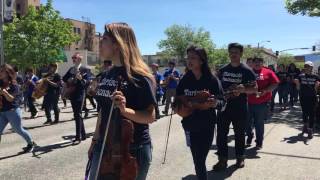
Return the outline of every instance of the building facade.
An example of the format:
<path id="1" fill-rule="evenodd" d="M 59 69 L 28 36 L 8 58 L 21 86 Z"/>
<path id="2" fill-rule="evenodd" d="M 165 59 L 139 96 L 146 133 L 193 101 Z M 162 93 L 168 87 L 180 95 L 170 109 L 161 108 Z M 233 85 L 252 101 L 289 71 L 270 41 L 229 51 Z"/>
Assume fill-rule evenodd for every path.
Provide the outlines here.
<path id="1" fill-rule="evenodd" d="M 15 2 L 14 9 L 16 14 L 18 18 L 23 16 L 26 15 L 28 10 L 29 6 L 34 6 L 37 10 L 40 6 L 40 0 L 15 0 Z"/>

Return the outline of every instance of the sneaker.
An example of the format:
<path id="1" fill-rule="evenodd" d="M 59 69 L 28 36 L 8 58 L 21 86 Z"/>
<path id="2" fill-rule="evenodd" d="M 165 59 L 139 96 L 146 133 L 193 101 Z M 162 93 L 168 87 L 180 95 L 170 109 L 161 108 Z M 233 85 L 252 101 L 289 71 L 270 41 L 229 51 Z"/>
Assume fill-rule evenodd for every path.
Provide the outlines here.
<path id="1" fill-rule="evenodd" d="M 308 138 L 311 139 L 313 138 L 313 131 L 310 127 L 308 130 Z"/>
<path id="2" fill-rule="evenodd" d="M 243 168 L 245 166 L 244 159 L 245 158 L 237 158 L 236 165 L 237 168 Z"/>
<path id="3" fill-rule="evenodd" d="M 218 161 L 218 163 L 213 166 L 213 170 L 216 171 L 223 171 L 227 168 L 228 164 L 227 166 L 227 160 L 226 159 L 222 159 Z"/>
<path id="4" fill-rule="evenodd" d="M 256 150 L 260 150 L 264 147 L 262 145 L 258 144 L 257 144 L 255 148 Z"/>
<path id="5" fill-rule="evenodd" d="M 88 111 L 86 111 L 84 117 L 84 118 L 88 118 L 88 114 L 89 115 Z"/>
<path id="6" fill-rule="evenodd" d="M 24 149 L 24 153 L 26 153 L 33 152 L 34 148 L 35 148 L 36 144 L 35 142 L 32 142 L 32 144 L 28 144 L 25 148 L 22 149 Z"/>
<path id="7" fill-rule="evenodd" d="M 168 112 L 166 111 L 162 111 L 163 114 L 167 116 L 168 114 Z"/>
<path id="8" fill-rule="evenodd" d="M 51 124 L 53 122 L 50 120 L 46 120 L 48 121 L 44 122 L 44 124 Z"/>

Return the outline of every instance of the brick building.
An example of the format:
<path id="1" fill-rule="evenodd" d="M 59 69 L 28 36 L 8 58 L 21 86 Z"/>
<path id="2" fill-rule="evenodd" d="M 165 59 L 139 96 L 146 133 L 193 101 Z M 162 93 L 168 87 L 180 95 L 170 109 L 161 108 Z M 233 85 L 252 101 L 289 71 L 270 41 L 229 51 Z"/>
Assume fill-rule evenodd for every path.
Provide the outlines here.
<path id="1" fill-rule="evenodd" d="M 29 7 L 29 6 L 33 6 L 37 8 L 41 7 L 40 6 L 40 0 L 15 0 L 14 10 L 15 10 L 17 17 L 20 17 L 26 15 L 27 11 Z"/>

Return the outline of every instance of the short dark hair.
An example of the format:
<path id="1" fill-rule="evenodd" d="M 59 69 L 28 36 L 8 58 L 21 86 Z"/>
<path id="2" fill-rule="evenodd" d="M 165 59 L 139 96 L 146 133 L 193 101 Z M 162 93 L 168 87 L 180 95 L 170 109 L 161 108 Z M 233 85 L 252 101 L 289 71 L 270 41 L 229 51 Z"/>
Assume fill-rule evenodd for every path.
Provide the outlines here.
<path id="1" fill-rule="evenodd" d="M 104 60 L 103 63 L 108 65 L 111 66 L 112 65 L 112 61 L 108 60 Z"/>
<path id="2" fill-rule="evenodd" d="M 49 67 L 57 68 L 59 66 L 55 63 L 51 63 L 50 62 Z"/>
<path id="3" fill-rule="evenodd" d="M 264 60 L 265 59 L 258 57 L 257 57 L 253 58 L 254 63 L 256 61 L 258 61 L 263 62 Z"/>
<path id="4" fill-rule="evenodd" d="M 175 66 L 177 64 L 173 61 L 169 61 L 169 63 L 167 64 Z"/>
<path id="5" fill-rule="evenodd" d="M 18 67 L 15 65 L 13 65 L 13 68 L 15 72 L 18 72 Z"/>
<path id="6" fill-rule="evenodd" d="M 244 48 L 241 44 L 237 43 L 230 43 L 228 46 L 228 51 L 230 51 L 230 49 L 234 48 L 239 49 L 241 53 L 243 52 Z"/>
<path id="7" fill-rule="evenodd" d="M 34 73 L 34 69 L 29 67 L 30 68 L 26 68 L 25 72 L 28 73 Z"/>

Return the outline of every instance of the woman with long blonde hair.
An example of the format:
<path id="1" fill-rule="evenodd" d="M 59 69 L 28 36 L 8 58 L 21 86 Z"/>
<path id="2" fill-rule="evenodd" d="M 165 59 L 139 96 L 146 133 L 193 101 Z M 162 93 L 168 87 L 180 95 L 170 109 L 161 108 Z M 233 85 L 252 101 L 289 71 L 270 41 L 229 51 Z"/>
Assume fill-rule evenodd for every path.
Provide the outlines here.
<path id="1" fill-rule="evenodd" d="M 133 30 L 125 23 L 112 23 L 105 26 L 105 31 L 102 39 L 100 43 L 100 58 L 103 60 L 108 59 L 112 60 L 113 67 L 107 72 L 102 74 L 96 93 L 96 98 L 98 103 L 101 108 L 94 135 L 91 146 L 88 153 L 91 164 L 89 179 L 94 179 L 98 166 L 102 143 L 105 133 L 112 100 L 114 100 L 116 106 L 120 111 L 121 117 L 131 120 L 134 126 L 134 142 L 130 145 L 130 149 L 132 156 L 136 157 L 138 168 L 137 180 L 142 180 L 146 179 L 151 160 L 151 151 L 152 147 L 149 132 L 149 124 L 155 120 L 155 108 L 156 104 L 155 95 L 155 80 L 148 66 L 143 60 L 137 45 L 136 39 Z M 120 75 L 123 79 L 124 89 L 117 92 L 118 81 L 117 80 Z M 99 177 L 106 179 L 117 179 L 117 177 Z"/>

